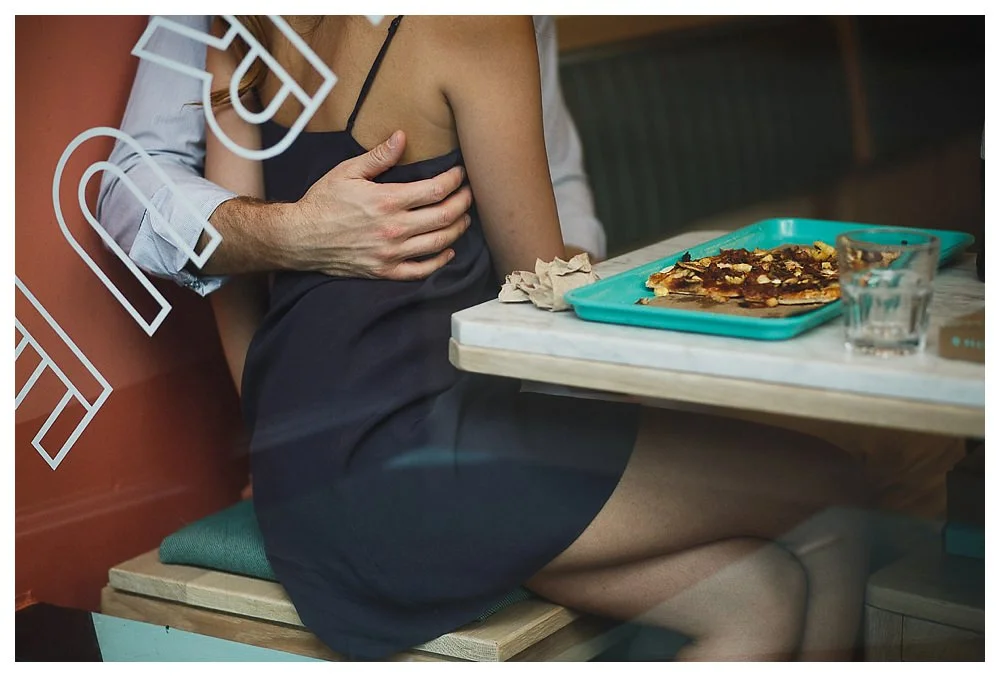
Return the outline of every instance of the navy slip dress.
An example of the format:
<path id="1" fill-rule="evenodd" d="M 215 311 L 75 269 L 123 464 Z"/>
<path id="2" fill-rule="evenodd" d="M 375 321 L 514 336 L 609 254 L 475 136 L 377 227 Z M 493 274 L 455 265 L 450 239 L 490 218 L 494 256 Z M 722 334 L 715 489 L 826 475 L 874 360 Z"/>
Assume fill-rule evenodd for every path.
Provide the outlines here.
<path id="1" fill-rule="evenodd" d="M 380 659 L 427 641 L 473 621 L 567 548 L 601 510 L 622 475 L 637 435 L 638 407 L 521 392 L 518 381 L 459 372 L 448 361 L 451 314 L 496 297 L 499 286 L 476 210 L 470 227 L 454 245 L 455 258 L 425 280 L 408 282 L 337 278 L 311 273 L 279 273 L 274 276 L 268 313 L 251 343 L 243 378 L 244 416 L 250 429 L 254 504 L 269 561 L 306 626 L 333 650 L 354 659 Z M 366 152 L 351 134 L 356 118 L 400 21 L 397 16 L 367 78 L 344 132 L 303 132 L 284 153 L 263 162 L 268 200 L 294 201 L 336 164 Z M 442 156 L 392 168 L 378 179 L 385 182 L 408 182 L 432 177 L 462 162 L 460 149 Z M 265 148 L 288 131 L 273 122 L 260 126 Z"/>

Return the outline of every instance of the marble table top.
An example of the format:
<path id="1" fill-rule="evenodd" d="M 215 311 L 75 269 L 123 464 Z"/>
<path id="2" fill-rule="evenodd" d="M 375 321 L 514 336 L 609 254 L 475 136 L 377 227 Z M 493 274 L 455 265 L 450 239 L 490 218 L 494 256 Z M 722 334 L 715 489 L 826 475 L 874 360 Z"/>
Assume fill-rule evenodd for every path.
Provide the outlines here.
<path id="1" fill-rule="evenodd" d="M 759 341 L 583 321 L 571 311 L 554 313 L 526 304 L 502 304 L 494 300 L 454 314 L 451 335 L 456 346 L 503 351 L 506 360 L 517 359 L 517 354 L 563 358 L 777 384 L 973 408 L 985 408 L 985 365 L 940 358 L 937 353 L 939 327 L 947 320 L 985 307 L 985 287 L 975 276 L 974 257 L 970 255 L 941 272 L 936 279 L 927 351 L 920 355 L 887 358 L 854 354 L 845 349 L 842 323 L 835 320 L 795 338 L 783 341 Z M 686 249 L 723 234 L 714 230 L 686 233 L 601 263 L 596 269 L 603 278 Z"/>

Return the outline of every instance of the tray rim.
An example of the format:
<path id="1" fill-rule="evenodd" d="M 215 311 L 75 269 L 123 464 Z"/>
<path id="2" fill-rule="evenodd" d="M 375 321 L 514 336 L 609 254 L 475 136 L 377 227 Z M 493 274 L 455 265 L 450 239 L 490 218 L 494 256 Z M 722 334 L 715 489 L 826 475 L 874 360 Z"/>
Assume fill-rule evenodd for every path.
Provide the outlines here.
<path id="1" fill-rule="evenodd" d="M 633 304 L 614 304 L 588 301 L 587 297 L 603 286 L 627 276 L 647 276 L 652 272 L 675 263 L 686 252 L 691 252 L 692 257 L 706 249 L 715 249 L 754 230 L 775 224 L 784 227 L 786 222 L 796 222 L 838 227 L 843 232 L 862 229 L 901 229 L 959 236 L 957 243 L 940 251 L 938 268 L 943 267 L 974 244 L 975 238 L 970 234 L 951 230 L 792 217 L 775 217 L 763 219 L 660 258 L 615 274 L 590 285 L 571 290 L 565 297 L 577 316 L 584 320 L 611 324 L 762 340 L 787 340 L 832 320 L 839 315 L 842 301 L 838 300 L 806 313 L 785 318 L 758 318 L 707 313 L 702 311 L 670 308 L 651 309 Z M 658 318 L 656 323 L 637 323 L 633 321 L 615 321 L 594 316 L 593 313 L 625 315 L 630 319 L 637 317 Z M 703 325 L 696 329 L 691 323 Z"/>

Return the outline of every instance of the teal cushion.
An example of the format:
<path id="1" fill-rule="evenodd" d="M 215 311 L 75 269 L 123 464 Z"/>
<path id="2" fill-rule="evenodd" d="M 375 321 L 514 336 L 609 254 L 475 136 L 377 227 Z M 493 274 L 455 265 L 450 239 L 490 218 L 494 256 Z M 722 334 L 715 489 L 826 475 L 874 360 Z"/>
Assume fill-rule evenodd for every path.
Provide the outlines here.
<path id="1" fill-rule="evenodd" d="M 161 562 L 168 564 L 192 565 L 276 582 L 276 577 L 266 557 L 262 536 L 259 530 L 251 501 L 246 500 L 190 524 L 165 538 L 160 546 L 159 555 Z"/>
<path id="2" fill-rule="evenodd" d="M 195 566 L 267 580 L 277 581 L 266 556 L 262 536 L 259 530 L 251 500 L 246 500 L 188 525 L 165 538 L 159 547 L 159 556 L 162 563 Z M 506 595 L 479 617 L 481 621 L 509 606 L 533 597 L 532 593 L 523 588 L 517 588 Z"/>

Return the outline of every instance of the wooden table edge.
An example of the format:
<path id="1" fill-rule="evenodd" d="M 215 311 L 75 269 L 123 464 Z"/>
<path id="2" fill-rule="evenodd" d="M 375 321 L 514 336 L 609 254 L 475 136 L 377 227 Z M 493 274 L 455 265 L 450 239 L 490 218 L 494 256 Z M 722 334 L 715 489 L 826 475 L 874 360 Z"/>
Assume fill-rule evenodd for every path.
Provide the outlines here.
<path id="1" fill-rule="evenodd" d="M 722 408 L 784 415 L 919 432 L 980 438 L 985 435 L 985 409 L 813 388 L 685 372 L 464 345 L 452 338 L 449 344 L 449 357 L 455 367 L 464 371 L 529 380 L 626 395 L 660 401 L 666 406 L 671 402 L 683 402 Z"/>

